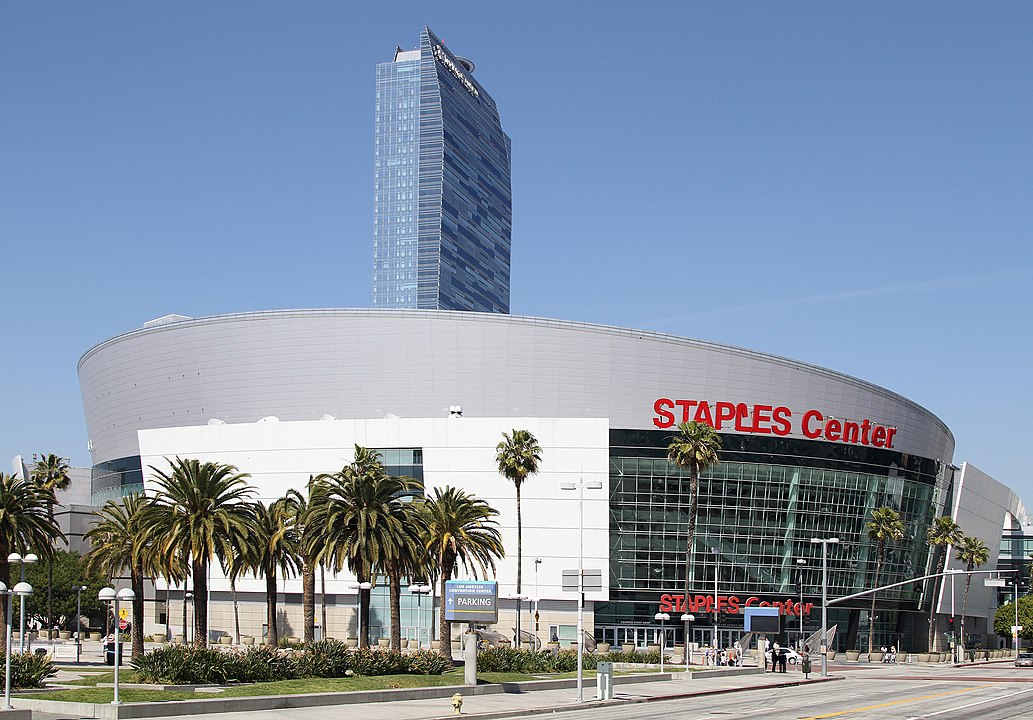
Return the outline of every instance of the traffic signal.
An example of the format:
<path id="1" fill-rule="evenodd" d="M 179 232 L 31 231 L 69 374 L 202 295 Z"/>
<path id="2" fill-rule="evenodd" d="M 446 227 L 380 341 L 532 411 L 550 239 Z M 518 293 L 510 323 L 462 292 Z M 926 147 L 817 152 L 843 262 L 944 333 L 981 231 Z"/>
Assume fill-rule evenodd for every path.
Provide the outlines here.
<path id="1" fill-rule="evenodd" d="M 948 618 L 948 628 L 951 633 L 955 632 L 954 631 L 955 625 L 955 618 L 952 616 Z"/>

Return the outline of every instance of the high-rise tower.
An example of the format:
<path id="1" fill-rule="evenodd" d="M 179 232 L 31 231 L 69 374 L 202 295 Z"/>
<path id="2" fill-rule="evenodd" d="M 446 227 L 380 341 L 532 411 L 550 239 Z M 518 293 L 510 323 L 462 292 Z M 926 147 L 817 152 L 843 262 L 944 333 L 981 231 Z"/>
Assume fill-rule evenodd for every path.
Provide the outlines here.
<path id="1" fill-rule="evenodd" d="M 374 202 L 373 304 L 374 308 L 411 308 L 509 313 L 512 209 L 510 175 L 510 140 L 502 129 L 495 102 L 473 76 L 474 63 L 455 55 L 425 26 L 418 50 L 396 50 L 393 61 L 377 65 Z"/>

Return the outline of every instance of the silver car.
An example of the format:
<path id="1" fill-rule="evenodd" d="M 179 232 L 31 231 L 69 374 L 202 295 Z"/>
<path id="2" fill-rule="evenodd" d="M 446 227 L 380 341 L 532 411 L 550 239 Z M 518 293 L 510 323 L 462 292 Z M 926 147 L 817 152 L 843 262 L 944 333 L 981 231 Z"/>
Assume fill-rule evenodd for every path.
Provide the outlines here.
<path id="1" fill-rule="evenodd" d="M 1015 662 L 1015 667 L 1033 667 L 1033 652 L 1020 652 Z"/>

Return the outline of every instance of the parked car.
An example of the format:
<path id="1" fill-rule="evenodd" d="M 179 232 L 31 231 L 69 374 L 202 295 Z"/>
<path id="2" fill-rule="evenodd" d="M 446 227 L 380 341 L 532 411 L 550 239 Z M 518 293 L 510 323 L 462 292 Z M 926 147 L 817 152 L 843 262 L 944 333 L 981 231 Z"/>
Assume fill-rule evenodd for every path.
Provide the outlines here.
<path id="1" fill-rule="evenodd" d="M 801 657 L 796 651 L 791 648 L 780 648 L 779 653 L 784 652 L 787 658 L 787 663 L 794 665 L 802 661 Z M 765 652 L 765 658 L 767 663 L 771 663 L 771 649 Z"/>
<path id="2" fill-rule="evenodd" d="M 1033 652 L 1020 652 L 1015 662 L 1015 667 L 1033 667 Z"/>

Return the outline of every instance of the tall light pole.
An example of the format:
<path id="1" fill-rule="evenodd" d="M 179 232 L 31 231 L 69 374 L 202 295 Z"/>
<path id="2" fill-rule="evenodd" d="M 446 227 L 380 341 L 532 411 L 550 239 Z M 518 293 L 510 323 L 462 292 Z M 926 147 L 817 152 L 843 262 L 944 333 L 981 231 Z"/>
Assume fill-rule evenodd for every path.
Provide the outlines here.
<path id="1" fill-rule="evenodd" d="M 418 605 L 417 614 L 416 630 L 417 650 L 422 649 L 421 622 L 422 608 L 421 603 L 422 595 L 430 593 L 432 589 L 430 585 L 423 583 L 414 583 L 408 587 L 408 591 L 412 594 L 416 596 Z"/>
<path id="2" fill-rule="evenodd" d="M 113 614 L 117 621 L 119 617 L 119 602 L 132 602 L 135 598 L 135 594 L 130 588 L 122 588 L 116 592 L 113 587 L 106 587 L 99 590 L 98 599 L 102 602 L 113 602 Z M 120 706 L 119 689 L 120 649 L 120 641 L 121 629 L 116 625 L 114 635 L 114 698 L 111 704 Z"/>
<path id="3" fill-rule="evenodd" d="M 799 619 L 799 627 L 800 637 L 798 643 L 798 650 L 803 651 L 804 628 L 803 613 L 803 568 L 807 563 L 806 559 L 799 558 L 796 562 L 798 566 L 799 604 L 799 609 L 798 613 Z"/>
<path id="4" fill-rule="evenodd" d="M 654 619 L 661 623 L 660 646 L 660 673 L 664 672 L 665 633 L 665 625 L 666 621 L 670 620 L 670 614 L 659 612 L 654 615 Z"/>
<path id="5" fill-rule="evenodd" d="M 535 641 L 533 650 L 537 650 L 540 646 L 540 639 L 538 638 L 539 624 L 539 605 L 540 599 L 539 582 L 539 578 L 538 574 L 539 568 L 543 561 L 542 557 L 536 557 L 534 561 L 535 575 L 534 619 L 534 633 Z"/>
<path id="6" fill-rule="evenodd" d="M 685 653 L 685 662 L 686 666 L 691 665 L 691 651 L 690 647 L 691 639 L 691 624 L 695 619 L 694 614 L 684 613 L 680 619 L 683 624 L 688 630 L 684 641 Z"/>
<path id="7" fill-rule="evenodd" d="M 31 585 L 25 582 L 19 582 L 9 591 L 4 583 L 0 582 L 0 594 L 6 595 L 7 612 L 6 617 L 6 628 L 7 632 L 6 639 L 5 666 L 5 698 L 4 709 L 12 709 L 11 698 L 11 667 L 12 645 L 12 627 L 13 599 L 15 595 L 19 595 L 22 599 L 33 592 Z"/>
<path id="8" fill-rule="evenodd" d="M 820 644 L 821 650 L 821 677 L 828 677 L 827 654 L 826 638 L 827 632 L 827 589 L 828 585 L 827 570 L 827 556 L 829 544 L 838 544 L 841 540 L 837 537 L 832 538 L 811 538 L 810 543 L 821 544 L 822 548 L 822 632 Z"/>
<path id="9" fill-rule="evenodd" d="M 583 515 L 585 482 L 582 475 L 576 483 L 561 483 L 560 487 L 564 490 L 579 490 L 578 509 L 578 535 L 579 539 L 578 552 L 578 595 L 577 618 L 577 703 L 583 703 L 583 648 L 584 626 L 583 621 L 584 597 Z M 589 481 L 586 486 L 590 489 L 602 489 L 603 485 L 598 481 Z"/>
<path id="10" fill-rule="evenodd" d="M 370 590 L 372 587 L 372 582 L 350 583 L 348 587 L 357 591 L 356 610 L 356 648 L 361 647 L 362 637 L 361 612 L 361 594 L 363 590 Z"/>
<path id="11" fill-rule="evenodd" d="M 21 566 L 21 583 L 26 583 L 26 564 L 34 564 L 38 562 L 38 558 L 34 553 L 30 552 L 23 556 L 16 552 L 11 552 L 8 557 L 8 562 L 12 564 L 17 564 Z M 19 653 L 25 653 L 25 600 L 26 594 L 20 595 L 20 610 L 19 614 L 20 624 L 20 642 Z"/>
<path id="12" fill-rule="evenodd" d="M 81 650 L 82 646 L 81 635 L 81 593 L 87 589 L 87 586 L 76 584 L 78 585 L 71 586 L 76 590 L 77 594 L 76 639 L 76 663 L 78 664 L 81 660 Z"/>
<path id="13" fill-rule="evenodd" d="M 714 594 L 714 610 L 713 645 L 715 652 L 714 658 L 716 658 L 716 652 L 719 647 L 718 628 L 719 607 L 718 596 L 719 556 L 719 552 L 716 547 L 711 549 L 714 555 L 715 563 Z"/>

